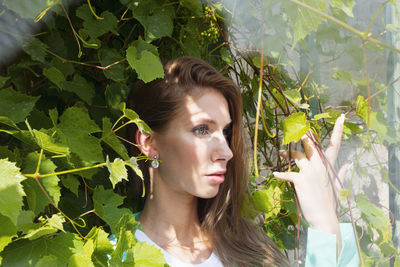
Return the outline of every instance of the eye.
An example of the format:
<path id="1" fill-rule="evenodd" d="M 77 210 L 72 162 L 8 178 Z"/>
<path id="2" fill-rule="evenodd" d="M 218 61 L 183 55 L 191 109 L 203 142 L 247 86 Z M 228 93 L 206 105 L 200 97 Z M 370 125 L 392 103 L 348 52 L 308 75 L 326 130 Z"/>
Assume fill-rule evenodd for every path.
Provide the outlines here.
<path id="1" fill-rule="evenodd" d="M 209 133 L 209 129 L 208 125 L 201 125 L 196 127 L 191 131 L 196 135 L 200 136 L 207 135 Z"/>
<path id="2" fill-rule="evenodd" d="M 230 142 L 230 141 L 232 134 L 232 126 L 230 123 L 230 125 L 224 128 L 223 133 L 225 137 L 229 144 Z"/>

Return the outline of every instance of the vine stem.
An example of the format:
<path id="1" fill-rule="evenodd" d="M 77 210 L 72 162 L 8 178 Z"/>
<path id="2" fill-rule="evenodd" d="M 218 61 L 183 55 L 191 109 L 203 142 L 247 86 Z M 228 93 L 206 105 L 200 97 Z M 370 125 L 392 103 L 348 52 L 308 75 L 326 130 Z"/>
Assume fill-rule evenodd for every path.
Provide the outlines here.
<path id="1" fill-rule="evenodd" d="M 78 46 L 78 58 L 80 58 L 82 54 L 82 51 L 81 46 L 79 40 L 77 36 L 77 34 L 73 26 L 69 16 L 62 2 L 60 3 L 63 10 L 66 16 L 73 33 L 73 34 Z"/>
<path id="2" fill-rule="evenodd" d="M 260 75 L 257 106 L 256 119 L 255 126 L 254 141 L 254 145 L 253 156 L 254 164 L 255 176 L 257 177 L 259 174 L 257 159 L 257 154 L 258 134 L 258 128 L 259 120 L 262 98 L 263 73 L 264 69 L 263 70 L 264 64 L 264 43 L 262 40 L 262 47 L 260 53 L 261 58 Z"/>
<path id="3" fill-rule="evenodd" d="M 392 46 L 386 44 L 372 37 L 368 31 L 364 32 L 362 32 L 341 21 L 338 19 L 320 10 L 309 5 L 299 1 L 300 0 L 290 0 L 290 1 L 311 11 L 337 24 L 355 34 L 362 38 L 364 40 L 369 41 L 387 49 L 388 49 L 397 53 L 400 53 L 400 49 L 398 49 Z"/>
<path id="4" fill-rule="evenodd" d="M 71 224 L 75 230 L 82 239 L 86 239 L 85 238 L 76 227 L 75 225 L 76 223 L 71 219 L 60 209 L 57 206 L 53 201 L 41 184 L 38 178 L 39 177 L 34 177 L 34 178 L 36 182 L 52 205 L 66 218 L 71 222 Z"/>
<path id="5" fill-rule="evenodd" d="M 103 163 L 95 165 L 86 167 L 78 168 L 70 170 L 63 171 L 40 175 L 39 173 L 31 174 L 23 174 L 24 176 L 32 178 L 43 178 L 51 176 L 60 175 L 77 172 L 80 171 L 106 166 L 106 163 Z"/>

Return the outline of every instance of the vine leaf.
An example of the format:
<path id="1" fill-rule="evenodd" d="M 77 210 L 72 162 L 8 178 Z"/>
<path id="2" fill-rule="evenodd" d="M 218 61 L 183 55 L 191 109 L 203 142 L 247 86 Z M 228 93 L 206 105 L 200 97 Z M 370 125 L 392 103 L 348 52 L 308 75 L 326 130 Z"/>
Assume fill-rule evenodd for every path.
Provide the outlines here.
<path id="1" fill-rule="evenodd" d="M 118 208 L 123 202 L 124 197 L 121 196 L 115 193 L 111 190 L 106 190 L 101 186 L 95 189 L 93 193 L 93 201 L 95 212 L 97 215 L 109 225 L 113 233 L 115 233 L 117 224 L 122 216 L 125 214 L 131 215 L 132 212 L 128 209 L 124 208 Z"/>
<path id="2" fill-rule="evenodd" d="M 0 257 L 3 257 L 2 264 L 4 266 L 67 266 L 69 259 L 73 254 L 78 253 L 83 250 L 83 243 L 76 234 L 59 232 L 54 238 L 40 238 L 32 241 L 24 239 L 18 240 L 10 244 L 0 253 Z M 43 264 L 52 263 L 49 265 L 43 265 Z"/>
<path id="3" fill-rule="evenodd" d="M 94 243 L 92 239 L 88 239 L 90 240 L 87 240 L 83 247 L 82 251 L 71 256 L 68 263 L 68 266 L 75 267 L 94 267 L 91 257 L 93 253 L 94 249 Z"/>
<path id="4" fill-rule="evenodd" d="M 133 249 L 134 257 L 134 262 L 135 266 L 152 267 L 157 267 L 155 266 L 163 267 L 166 262 L 164 257 L 161 251 L 154 246 L 149 244 L 145 242 L 139 242 L 141 243 L 137 243 Z"/>
<path id="5" fill-rule="evenodd" d="M 65 81 L 65 77 L 63 73 L 58 69 L 54 67 L 49 67 L 51 68 L 47 68 L 43 69 L 43 75 L 45 76 L 60 89 L 62 89 L 62 83 Z"/>
<path id="6" fill-rule="evenodd" d="M 302 136 L 310 129 L 310 124 L 307 120 L 306 122 L 305 114 L 302 112 L 299 112 L 292 114 L 283 121 L 283 144 L 287 144 L 291 142 L 295 142 L 299 141 Z"/>
<path id="7" fill-rule="evenodd" d="M 124 107 L 126 106 L 122 105 L 122 110 L 124 114 L 128 119 L 136 124 L 140 130 L 145 132 L 150 133 L 152 132 L 151 128 L 142 120 L 140 119 L 138 114 L 134 111 Z"/>
<path id="8" fill-rule="evenodd" d="M 86 109 L 75 106 L 67 109 L 60 117 L 60 123 L 58 127 L 64 135 L 68 146 L 71 152 L 78 154 L 82 160 L 89 162 L 104 162 L 101 148 L 99 139 L 93 136 L 90 136 L 89 134 L 100 131 L 100 129 L 95 122 L 91 120 Z"/>
<path id="9" fill-rule="evenodd" d="M 109 233 L 105 232 L 102 228 L 93 227 L 90 232 L 86 235 L 85 239 L 93 240 L 94 246 L 94 250 L 92 254 L 92 260 L 96 267 L 97 266 L 107 266 L 108 258 L 109 260 L 108 256 L 109 254 L 110 256 L 113 251 L 113 246 L 108 238 Z"/>
<path id="10" fill-rule="evenodd" d="M 21 16 L 23 18 L 28 19 L 32 19 L 34 18 L 45 9 L 49 6 L 51 6 L 57 0 L 32 0 L 28 1 L 22 0 L 4 0 L 4 5 L 9 9 L 15 12 Z"/>
<path id="11" fill-rule="evenodd" d="M 112 184 L 113 188 L 115 188 L 115 184 L 116 184 L 124 180 L 128 181 L 128 175 L 127 170 L 125 166 L 125 164 L 123 160 L 119 158 L 116 158 L 111 164 L 107 155 L 106 164 L 106 165 L 110 173 L 110 174 L 109 178 Z"/>
<path id="12" fill-rule="evenodd" d="M 111 12 L 107 11 L 102 12 L 101 15 L 104 19 L 100 20 L 94 18 L 92 13 L 88 5 L 84 4 L 78 8 L 76 12 L 76 16 L 84 20 L 83 25 L 84 28 L 79 32 L 85 31 L 90 37 L 94 39 L 105 34 L 105 33 L 110 32 L 114 33 L 115 35 L 119 35 L 117 29 L 117 24 L 118 20 Z"/>
<path id="13" fill-rule="evenodd" d="M 23 94 L 16 91 L 10 88 L 0 90 L 0 116 L 4 116 L 7 117 L 16 123 L 23 121 L 30 113 L 35 105 L 35 104 L 39 97 L 34 97 Z"/>
<path id="14" fill-rule="evenodd" d="M 384 214 L 383 210 L 376 206 L 369 201 L 364 194 L 360 194 L 355 197 L 355 201 L 358 207 L 362 211 L 362 216 L 365 220 L 367 222 L 373 227 L 381 233 L 381 237 L 385 237 L 391 239 L 391 224 L 388 217 Z"/>
<path id="15" fill-rule="evenodd" d="M 163 68 L 159 57 L 150 52 L 146 50 L 142 51 L 138 57 L 137 52 L 137 47 L 131 46 L 127 49 L 126 56 L 129 64 L 137 73 L 139 78 L 145 82 L 149 82 L 157 78 L 164 78 L 164 73 Z"/>
<path id="16" fill-rule="evenodd" d="M 13 223 L 10 218 L 1 214 L 0 215 L 0 226 L 1 224 L 0 231 L 0 251 L 1 251 L 11 242 L 12 238 L 16 236 L 17 234 L 17 229 L 15 225 Z"/>
<path id="17" fill-rule="evenodd" d="M 62 84 L 62 88 L 63 90 L 75 93 L 78 97 L 84 101 L 89 104 L 91 104 L 95 94 L 94 86 L 90 83 L 84 78 L 78 74 L 75 74 L 73 80 L 71 81 L 63 81 Z"/>
<path id="18" fill-rule="evenodd" d="M 50 204 L 50 202 L 35 180 L 36 179 L 30 178 L 23 182 L 24 189 L 27 194 L 27 201 L 29 209 L 33 211 L 36 215 L 43 211 L 46 206 Z M 42 178 L 38 178 L 41 184 L 51 198 L 53 202 L 57 205 L 60 199 L 61 194 L 59 184 L 58 186 L 59 178 L 54 175 L 46 177 Z M 25 166 L 24 173 L 35 173 L 38 161 L 39 161 L 39 153 L 33 152 L 26 156 L 25 161 Z M 57 167 L 51 160 L 46 158 L 43 154 L 39 170 L 40 175 L 54 173 Z"/>
<path id="19" fill-rule="evenodd" d="M 281 189 L 277 186 L 270 185 L 267 189 L 268 190 L 258 190 L 253 193 L 253 199 L 255 208 L 260 211 L 265 212 L 265 217 L 268 218 L 274 216 L 276 216 L 279 212 L 281 208 L 280 202 L 278 201 L 277 200 L 275 204 L 274 202 L 274 198 L 276 199 L 280 199 L 282 193 Z"/>
<path id="20" fill-rule="evenodd" d="M 69 154 L 69 148 L 64 145 L 60 143 L 55 143 L 52 137 L 46 134 L 45 130 L 41 129 L 40 131 L 34 129 L 33 128 L 32 133 L 36 142 L 39 146 L 41 148 L 47 151 L 58 154 Z"/>
<path id="21" fill-rule="evenodd" d="M 124 262 L 124 264 L 134 266 L 133 261 L 133 253 L 132 248 L 137 244 L 137 240 L 134 237 L 133 233 L 138 229 L 139 225 L 132 214 L 124 214 L 118 221 L 115 231 L 116 235 L 111 236 L 112 241 L 116 244 L 114 250 L 111 255 L 110 266 L 121 266 Z"/>
<path id="22" fill-rule="evenodd" d="M 80 182 L 79 181 L 74 175 L 69 174 L 61 178 L 61 181 L 63 185 L 78 197 L 79 192 L 78 188 L 79 189 Z"/>
<path id="23" fill-rule="evenodd" d="M 63 217 L 58 214 L 53 214 L 51 218 L 45 219 L 41 217 L 39 219 L 40 223 L 35 224 L 35 225 L 23 238 L 31 240 L 34 240 L 46 235 L 53 234 L 57 232 L 60 230 L 64 232 L 63 224 L 65 221 L 64 217 Z"/>
<path id="24" fill-rule="evenodd" d="M 286 11 L 292 21 L 293 25 L 293 41 L 292 48 L 301 40 L 302 40 L 309 34 L 313 31 L 317 31 L 319 24 L 325 20 L 323 17 L 305 8 L 289 2 L 288 0 L 286 4 Z M 302 2 L 322 11 L 327 11 L 326 0 L 303 0 Z"/>
<path id="25" fill-rule="evenodd" d="M 102 138 L 101 140 L 111 147 L 114 151 L 118 153 L 124 160 L 128 160 L 129 158 L 126 148 L 114 135 L 110 134 L 111 129 L 112 125 L 109 118 L 105 117 L 103 119 L 103 127 Z"/>
<path id="26" fill-rule="evenodd" d="M 355 1 L 353 0 L 330 0 L 329 2 L 332 7 L 337 8 L 343 11 L 346 15 L 350 17 L 354 17 L 353 12 L 353 8 L 355 4 Z"/>
<path id="27" fill-rule="evenodd" d="M 12 224 L 17 225 L 17 219 L 22 207 L 23 203 L 23 196 L 26 196 L 21 183 L 26 179 L 20 172 L 20 168 L 16 167 L 15 163 L 9 161 L 5 159 L 1 159 L 0 162 L 0 214 L 7 217 L 11 220 Z"/>

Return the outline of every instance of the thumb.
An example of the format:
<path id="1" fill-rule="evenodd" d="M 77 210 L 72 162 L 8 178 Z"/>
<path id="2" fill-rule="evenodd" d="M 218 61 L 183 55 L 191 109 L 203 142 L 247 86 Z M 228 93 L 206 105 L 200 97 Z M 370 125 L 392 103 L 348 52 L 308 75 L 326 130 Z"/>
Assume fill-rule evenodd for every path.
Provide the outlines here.
<path id="1" fill-rule="evenodd" d="M 273 175 L 277 178 L 281 180 L 287 181 L 290 182 L 295 183 L 296 180 L 299 175 L 297 172 L 273 172 Z"/>

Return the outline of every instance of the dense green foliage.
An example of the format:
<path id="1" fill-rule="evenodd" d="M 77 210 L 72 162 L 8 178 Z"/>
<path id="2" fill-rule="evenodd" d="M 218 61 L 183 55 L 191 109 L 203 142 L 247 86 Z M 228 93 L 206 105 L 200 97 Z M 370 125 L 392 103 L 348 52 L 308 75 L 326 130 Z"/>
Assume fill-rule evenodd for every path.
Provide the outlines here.
<path id="1" fill-rule="evenodd" d="M 138 226 L 131 214 L 141 209 L 136 190 L 128 173 L 132 171 L 139 180 L 142 175 L 136 161 L 147 159 L 130 157 L 127 125 L 134 123 L 143 130 L 150 131 L 147 125 L 131 110 L 124 105 L 132 85 L 138 80 L 147 82 L 163 76 L 162 62 L 184 55 L 202 58 L 239 83 L 243 93 L 245 127 L 255 148 L 250 187 L 252 196 L 243 209 L 244 213 L 254 217 L 254 208 L 264 220 L 263 227 L 281 249 L 296 249 L 297 229 L 307 225 L 300 218 L 292 187 L 273 178 L 270 171 L 291 169 L 291 164 L 278 157 L 279 150 L 288 148 L 310 129 L 321 143 L 327 138 L 337 117 L 343 112 L 359 119 L 345 122 L 345 138 L 361 138 L 364 148 L 373 149 L 372 143 L 390 144 L 399 142 L 399 135 L 386 123 L 381 111 L 386 103 L 381 94 L 372 100 L 372 91 L 384 91 L 388 86 L 378 79 L 373 80 L 363 70 L 367 63 L 366 50 L 380 57 L 387 50 L 395 50 L 367 32 L 360 32 L 345 23 L 353 14 L 354 1 L 330 0 L 328 6 L 325 0 L 250 1 L 237 1 L 231 6 L 213 2 L 152 0 L 89 1 L 69 3 L 59 0 L 5 0 L 0 2 L 0 15 L 16 18 L 16 26 L 28 22 L 40 24 L 38 33 L 23 34 L 7 31 L 7 36 L 23 50 L 0 70 L 0 197 L 0 259 L 3 266 L 100 266 L 112 265 L 164 266 L 165 262 L 159 251 L 134 239 L 131 230 Z M 351 203 L 360 212 L 357 216 L 359 235 L 363 232 L 360 246 L 365 266 L 387 266 L 390 257 L 399 255 L 392 245 L 390 220 L 381 208 L 374 205 L 362 194 L 354 195 L 348 188 L 339 192 L 343 201 L 342 215 L 347 218 Z M 337 58 L 337 49 L 354 61 L 356 68 L 349 70 L 332 68 L 332 78 L 340 83 L 357 88 L 357 98 L 341 107 L 323 108 L 327 101 L 322 82 L 310 73 L 316 70 L 309 61 L 309 73 L 300 73 L 297 79 L 289 72 L 292 63 L 287 52 L 299 48 L 301 54 L 312 57 L 311 45 L 325 57 Z M 109 233 L 118 237 L 118 244 L 110 244 Z M 336 50 L 327 51 L 324 44 L 334 42 Z M 376 109 L 371 109 L 371 101 L 375 101 Z M 374 253 L 369 249 L 374 244 Z"/>

